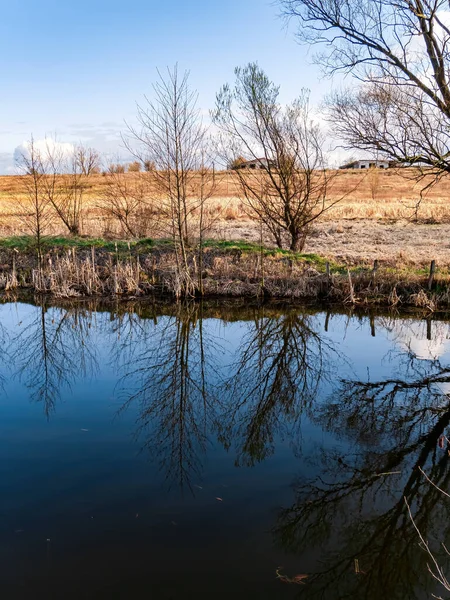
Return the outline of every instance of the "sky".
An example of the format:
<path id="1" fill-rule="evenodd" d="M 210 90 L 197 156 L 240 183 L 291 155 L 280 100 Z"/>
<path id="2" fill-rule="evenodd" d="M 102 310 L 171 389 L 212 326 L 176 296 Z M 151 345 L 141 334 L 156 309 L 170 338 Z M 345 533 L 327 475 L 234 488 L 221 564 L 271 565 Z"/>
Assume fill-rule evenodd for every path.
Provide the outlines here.
<path id="1" fill-rule="evenodd" d="M 288 27 L 279 16 L 280 8 L 271 0 L 229 0 L 222 2 L 211 0 L 173 0 L 169 2 L 150 0 L 133 0 L 129 2 L 114 0 L 0 0 L 0 51 L 4 59 L 2 63 L 0 103 L 0 173 L 14 172 L 13 151 L 32 135 L 36 140 L 55 135 L 60 142 L 83 142 L 111 156 L 125 154 L 119 135 L 125 128 L 125 121 L 133 123 L 136 113 L 136 102 L 142 101 L 144 94 L 151 95 L 157 72 L 178 63 L 180 71 L 190 70 L 190 85 L 199 92 L 199 105 L 205 112 L 214 106 L 215 95 L 223 83 L 233 82 L 233 69 L 255 60 L 281 88 L 280 101 L 289 102 L 305 87 L 310 88 L 312 103 L 318 105 L 331 85 L 330 80 L 322 79 L 319 68 L 312 64 L 313 50 L 296 42 L 294 24 Z"/>

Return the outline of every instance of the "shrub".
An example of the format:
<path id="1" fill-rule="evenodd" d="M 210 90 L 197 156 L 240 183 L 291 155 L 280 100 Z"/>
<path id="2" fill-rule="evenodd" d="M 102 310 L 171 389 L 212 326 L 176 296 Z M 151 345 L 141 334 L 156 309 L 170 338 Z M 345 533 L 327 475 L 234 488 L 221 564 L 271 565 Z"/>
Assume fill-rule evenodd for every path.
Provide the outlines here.
<path id="1" fill-rule="evenodd" d="M 139 161 L 135 161 L 128 164 L 128 171 L 131 172 L 140 172 L 141 170 L 141 164 Z"/>

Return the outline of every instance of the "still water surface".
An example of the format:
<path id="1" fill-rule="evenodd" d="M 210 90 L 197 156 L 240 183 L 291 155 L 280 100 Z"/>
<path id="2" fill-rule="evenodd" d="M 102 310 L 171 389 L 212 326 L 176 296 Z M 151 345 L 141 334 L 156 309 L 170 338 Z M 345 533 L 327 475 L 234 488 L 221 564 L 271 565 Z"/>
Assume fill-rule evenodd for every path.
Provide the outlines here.
<path id="1" fill-rule="evenodd" d="M 441 435 L 450 435 L 450 328 L 448 322 L 428 322 L 396 317 L 357 317 L 275 308 L 202 306 L 195 304 L 176 307 L 137 306 L 129 310 L 90 311 L 86 306 L 66 308 L 11 303 L 0 306 L 0 587 L 1 599 L 228 599 L 232 598 L 279 599 L 423 599 L 446 594 L 427 571 L 428 556 L 422 548 L 403 498 L 409 501 L 415 522 L 449 575 L 450 565 L 440 542 L 450 544 L 450 501 L 426 480 L 419 467 L 439 486 L 449 492 L 449 453 Z"/>

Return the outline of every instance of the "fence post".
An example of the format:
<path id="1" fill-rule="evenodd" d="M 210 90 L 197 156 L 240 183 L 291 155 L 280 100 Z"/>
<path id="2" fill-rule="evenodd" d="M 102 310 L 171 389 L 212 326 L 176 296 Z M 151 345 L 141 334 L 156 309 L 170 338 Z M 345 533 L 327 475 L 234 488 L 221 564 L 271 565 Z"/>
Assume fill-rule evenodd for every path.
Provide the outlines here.
<path id="1" fill-rule="evenodd" d="M 377 272 L 378 270 L 379 264 L 378 259 L 375 259 L 372 271 L 372 278 L 374 281 Z"/>
<path id="2" fill-rule="evenodd" d="M 430 269 L 430 273 L 428 281 L 428 290 L 430 290 L 431 291 L 434 280 L 434 278 L 436 270 L 436 262 L 434 259 L 431 263 Z"/>
<path id="3" fill-rule="evenodd" d="M 325 264 L 326 270 L 326 286 L 327 294 L 329 294 L 331 286 L 331 271 L 329 262 L 326 262 L 326 266 Z"/>

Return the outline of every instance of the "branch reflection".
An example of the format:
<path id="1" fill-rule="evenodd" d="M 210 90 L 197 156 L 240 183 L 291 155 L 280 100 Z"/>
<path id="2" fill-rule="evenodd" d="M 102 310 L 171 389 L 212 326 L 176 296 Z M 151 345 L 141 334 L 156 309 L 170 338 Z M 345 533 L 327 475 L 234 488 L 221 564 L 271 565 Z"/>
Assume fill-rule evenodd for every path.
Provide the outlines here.
<path id="1" fill-rule="evenodd" d="M 3 391 L 6 379 L 5 373 L 3 371 L 3 368 L 6 372 L 9 362 L 9 348 L 10 344 L 9 337 L 9 333 L 0 320 L 0 367 L 2 371 L 0 371 L 0 391 Z"/>
<path id="2" fill-rule="evenodd" d="M 229 384 L 231 392 L 227 413 L 221 423 L 228 423 L 227 436 L 235 441 L 238 451 L 237 464 L 250 466 L 262 461 L 274 452 L 275 439 L 288 440 L 299 449 L 302 413 L 311 409 L 321 386 L 328 377 L 332 359 L 337 360 L 332 344 L 319 333 L 317 318 L 297 309 L 288 309 L 280 313 L 266 315 L 262 308 L 255 316 L 254 320 L 241 342 Z"/>
<path id="3" fill-rule="evenodd" d="M 324 567 L 311 578 L 307 597 L 324 597 L 333 592 L 333 598 L 417 598 L 423 590 L 435 591 L 435 584 L 427 569 L 427 555 L 418 548 L 418 537 L 407 511 L 404 498 L 411 504 L 415 522 L 425 538 L 435 542 L 435 548 L 440 560 L 449 559 L 438 545 L 450 538 L 450 507 L 441 493 L 426 481 L 419 469 L 424 470 L 437 485 L 446 490 L 450 484 L 449 451 L 442 443 L 442 435 L 448 435 L 450 423 L 450 397 L 441 390 L 450 382 L 450 369 L 442 366 L 438 360 L 421 361 L 411 352 L 406 352 L 400 377 L 377 381 L 342 380 L 337 393 L 315 407 L 314 421 L 325 430 L 340 440 L 341 444 L 322 452 L 314 462 L 314 468 L 320 475 L 295 484 L 295 503 L 281 512 L 274 533 L 278 542 L 288 552 L 319 554 Z"/>
<path id="4" fill-rule="evenodd" d="M 90 375 L 96 372 L 97 364 L 95 346 L 90 344 L 90 333 L 92 313 L 79 307 L 64 309 L 49 308 L 43 303 L 37 305 L 30 322 L 25 323 L 20 333 L 10 340 L 10 356 L 16 376 L 22 380 L 30 391 L 30 397 L 33 401 L 42 402 L 47 418 L 54 411 L 64 389 L 69 389 L 78 378 Z"/>
<path id="5" fill-rule="evenodd" d="M 136 435 L 150 455 L 157 458 L 170 483 L 176 482 L 181 488 L 188 486 L 191 490 L 193 477 L 201 478 L 202 459 L 208 444 L 208 432 L 216 428 L 221 401 L 218 391 L 221 378 L 218 360 L 222 350 L 219 341 L 204 330 L 203 306 L 192 302 L 178 306 L 174 316 L 156 317 L 152 320 L 142 321 L 138 324 L 128 317 L 121 325 L 121 339 L 118 343 L 118 355 L 125 359 L 122 367 L 125 371 L 118 388 L 127 396 L 122 411 L 136 402 L 138 406 L 138 417 Z"/>

